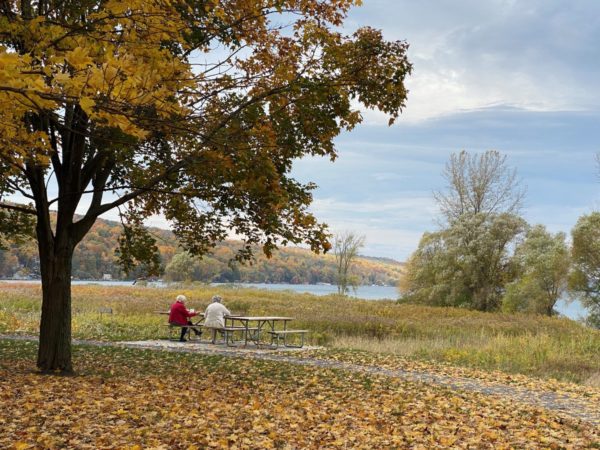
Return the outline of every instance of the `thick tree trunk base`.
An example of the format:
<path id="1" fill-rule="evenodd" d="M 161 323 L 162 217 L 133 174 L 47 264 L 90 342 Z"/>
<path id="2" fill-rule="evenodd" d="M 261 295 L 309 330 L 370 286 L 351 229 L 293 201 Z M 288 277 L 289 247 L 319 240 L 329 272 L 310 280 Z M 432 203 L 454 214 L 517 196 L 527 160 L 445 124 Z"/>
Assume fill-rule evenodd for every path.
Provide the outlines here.
<path id="1" fill-rule="evenodd" d="M 71 347 L 71 261 L 72 252 L 68 251 L 63 252 L 61 258 L 54 258 L 49 261 L 41 260 L 42 274 L 42 288 L 43 294 L 37 366 L 41 373 L 48 374 L 60 373 L 65 374 L 73 374 Z"/>

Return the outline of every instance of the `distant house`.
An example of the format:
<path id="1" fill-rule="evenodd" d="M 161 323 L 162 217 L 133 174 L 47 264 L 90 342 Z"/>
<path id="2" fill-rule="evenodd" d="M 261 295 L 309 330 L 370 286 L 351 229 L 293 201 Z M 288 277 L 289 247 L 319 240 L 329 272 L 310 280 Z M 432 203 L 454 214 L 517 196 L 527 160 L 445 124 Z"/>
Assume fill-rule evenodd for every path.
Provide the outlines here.
<path id="1" fill-rule="evenodd" d="M 110 274 L 103 274 L 102 280 L 107 281 L 111 281 L 112 279 L 112 275 Z"/>

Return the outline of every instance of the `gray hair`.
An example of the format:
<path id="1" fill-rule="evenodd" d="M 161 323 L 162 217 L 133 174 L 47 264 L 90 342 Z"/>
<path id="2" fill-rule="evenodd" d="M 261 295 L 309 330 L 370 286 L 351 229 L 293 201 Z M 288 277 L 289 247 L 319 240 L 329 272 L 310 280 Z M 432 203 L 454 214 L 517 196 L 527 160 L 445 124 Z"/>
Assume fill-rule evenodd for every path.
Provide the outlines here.
<path id="1" fill-rule="evenodd" d="M 184 303 L 182 302 L 185 302 L 187 300 L 186 296 L 182 295 L 178 295 L 176 298 L 176 301 Z"/>
<path id="2" fill-rule="evenodd" d="M 222 297 L 218 295 L 214 295 L 212 298 L 212 302 L 215 302 L 220 303 L 222 301 Z"/>

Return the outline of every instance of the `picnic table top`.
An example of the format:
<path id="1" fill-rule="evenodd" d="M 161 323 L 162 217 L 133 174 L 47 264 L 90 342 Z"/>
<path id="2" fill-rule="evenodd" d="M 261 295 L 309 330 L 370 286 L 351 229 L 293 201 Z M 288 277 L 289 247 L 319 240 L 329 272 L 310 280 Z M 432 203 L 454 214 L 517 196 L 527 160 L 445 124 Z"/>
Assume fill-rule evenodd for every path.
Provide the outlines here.
<path id="1" fill-rule="evenodd" d="M 294 317 L 278 316 L 246 316 L 233 314 L 231 315 L 226 315 L 225 318 L 230 319 L 242 320 L 249 321 L 287 321 L 294 320 Z M 163 315 L 168 315 L 171 313 L 168 311 L 156 311 L 154 312 Z M 198 316 L 204 316 L 204 313 L 196 311 Z"/>
<path id="2" fill-rule="evenodd" d="M 153 312 L 155 313 L 163 315 L 169 315 L 170 313 L 170 311 L 157 311 L 159 310 Z M 195 311 L 197 315 L 202 316 L 204 316 L 204 312 Z"/>
<path id="3" fill-rule="evenodd" d="M 251 321 L 284 321 L 293 320 L 293 317 L 277 316 L 248 316 L 234 315 L 224 316 L 230 320 L 231 319 Z"/>

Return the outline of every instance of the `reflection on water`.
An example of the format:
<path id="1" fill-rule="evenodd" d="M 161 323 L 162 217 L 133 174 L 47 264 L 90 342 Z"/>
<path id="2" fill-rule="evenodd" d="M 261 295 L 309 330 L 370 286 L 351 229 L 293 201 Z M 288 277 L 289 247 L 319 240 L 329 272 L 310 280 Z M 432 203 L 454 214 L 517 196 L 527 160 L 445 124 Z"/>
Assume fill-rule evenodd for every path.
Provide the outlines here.
<path id="1" fill-rule="evenodd" d="M 213 283 L 212 286 L 220 286 L 225 289 L 232 289 L 251 288 L 282 291 L 290 291 L 300 293 L 307 293 L 315 295 L 325 295 L 338 293 L 336 285 L 322 284 L 317 285 L 303 284 L 276 284 L 254 283 L 239 283 L 233 284 Z M 389 299 L 394 300 L 398 298 L 398 292 L 396 288 L 392 286 L 360 286 L 352 296 L 358 298 L 370 300 L 378 300 Z M 556 310 L 567 317 L 577 320 L 586 316 L 587 314 L 586 310 L 579 301 L 568 302 L 564 300 L 560 300 L 555 307 Z M 73 280 L 72 285 L 87 285 L 94 284 L 107 286 L 133 286 L 133 281 L 117 281 Z M 0 280 L 0 283 L 4 282 L 13 283 L 24 283 L 39 284 L 40 280 Z M 168 287 L 168 283 L 159 282 L 148 282 L 146 286 L 155 287 Z M 140 288 L 140 282 L 135 285 Z"/>

